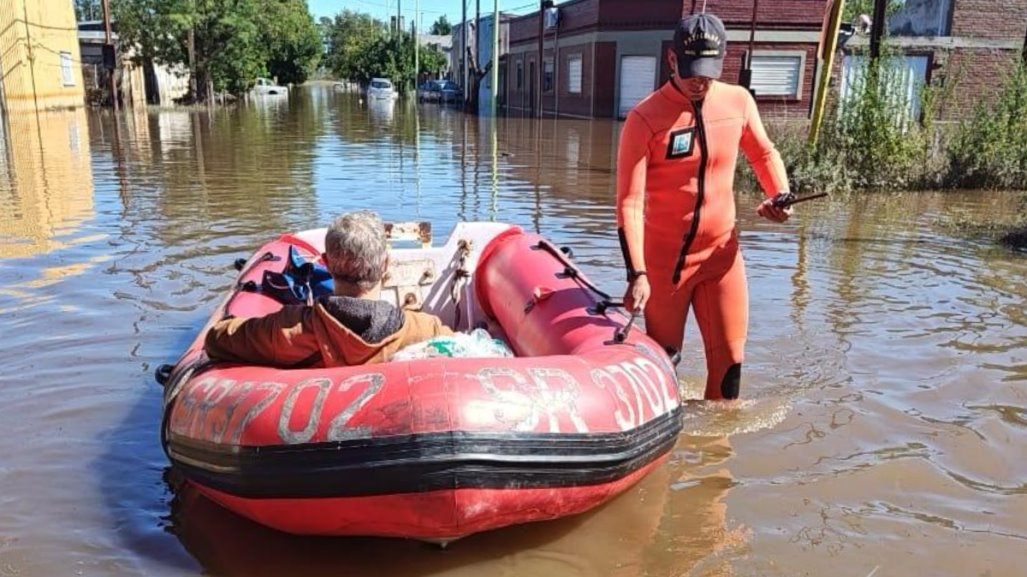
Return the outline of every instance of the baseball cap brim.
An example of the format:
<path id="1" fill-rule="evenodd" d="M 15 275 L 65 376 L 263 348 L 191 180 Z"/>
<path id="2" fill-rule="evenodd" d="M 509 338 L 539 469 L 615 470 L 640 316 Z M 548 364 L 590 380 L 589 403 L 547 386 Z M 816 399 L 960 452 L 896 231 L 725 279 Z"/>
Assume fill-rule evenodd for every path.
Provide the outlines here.
<path id="1" fill-rule="evenodd" d="M 684 78 L 695 77 L 705 77 L 713 79 L 720 79 L 723 69 L 724 57 L 698 57 L 690 56 L 684 57 L 678 53 L 678 75 Z"/>

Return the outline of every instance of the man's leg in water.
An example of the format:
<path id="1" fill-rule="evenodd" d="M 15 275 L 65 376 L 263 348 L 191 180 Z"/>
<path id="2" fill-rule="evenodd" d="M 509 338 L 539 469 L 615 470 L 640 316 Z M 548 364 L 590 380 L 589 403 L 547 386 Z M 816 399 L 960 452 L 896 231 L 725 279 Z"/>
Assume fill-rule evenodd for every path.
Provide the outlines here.
<path id="1" fill-rule="evenodd" d="M 652 291 L 645 311 L 646 333 L 666 350 L 670 348 L 676 351 L 680 351 L 682 347 L 684 331 L 687 318 L 691 288 L 687 287 L 675 292 L 669 276 L 665 279 L 657 273 L 651 281 Z"/>
<path id="2" fill-rule="evenodd" d="M 692 303 L 703 340 L 707 366 L 706 399 L 736 399 L 740 393 L 741 371 L 747 334 L 748 316 L 748 292 L 743 260 L 740 252 L 735 246 L 733 262 L 723 274 L 713 278 L 705 279 L 696 286 L 692 295 Z"/>

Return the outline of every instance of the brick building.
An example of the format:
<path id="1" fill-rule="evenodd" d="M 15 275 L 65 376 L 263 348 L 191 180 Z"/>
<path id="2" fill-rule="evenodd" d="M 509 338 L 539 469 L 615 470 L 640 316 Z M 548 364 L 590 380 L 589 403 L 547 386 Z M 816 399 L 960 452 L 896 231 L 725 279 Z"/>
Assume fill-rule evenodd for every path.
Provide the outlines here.
<path id="1" fill-rule="evenodd" d="M 902 52 L 912 85 L 908 93 L 913 95 L 909 106 L 916 112 L 919 89 L 928 83 L 951 89 L 951 98 L 942 104 L 939 114 L 944 119 L 959 119 L 968 117 L 978 103 L 987 103 L 998 94 L 998 89 L 1022 55 L 1027 27 L 1027 0 L 907 0 L 906 5 L 889 18 L 889 36 L 885 43 Z M 864 36 L 856 36 L 846 45 L 842 76 L 843 93 L 845 75 L 861 64 L 860 52 L 866 48 L 869 40 Z"/>
<path id="2" fill-rule="evenodd" d="M 540 12 L 510 20 L 509 52 L 502 65 L 501 88 L 507 115 L 534 114 L 540 87 L 543 115 L 588 118 L 623 118 L 632 106 L 670 77 L 665 53 L 670 49 L 674 27 L 681 17 L 699 9 L 700 0 L 571 0 L 556 5 L 544 18 L 541 87 L 538 78 Z M 818 49 L 827 2 L 823 0 L 777 0 L 759 4 L 753 58 L 753 85 L 760 108 L 767 116 L 807 118 L 812 101 Z M 728 29 L 728 51 L 723 80 L 737 83 L 748 53 L 753 0 L 707 0 L 707 11 L 722 17 Z"/>

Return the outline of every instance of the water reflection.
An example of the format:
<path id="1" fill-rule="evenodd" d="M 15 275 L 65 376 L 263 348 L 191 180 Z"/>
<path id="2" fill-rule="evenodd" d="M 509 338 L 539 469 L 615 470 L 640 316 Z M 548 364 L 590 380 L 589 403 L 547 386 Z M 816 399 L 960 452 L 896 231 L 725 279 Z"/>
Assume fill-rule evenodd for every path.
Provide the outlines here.
<path id="1" fill-rule="evenodd" d="M 0 258 L 25 257 L 60 249 L 74 240 L 68 237 L 81 223 L 93 216 L 93 202 L 89 134 L 85 111 L 11 114 L 6 120 L 8 134 L 0 153 L 0 172 L 4 177 L 0 182 Z"/>

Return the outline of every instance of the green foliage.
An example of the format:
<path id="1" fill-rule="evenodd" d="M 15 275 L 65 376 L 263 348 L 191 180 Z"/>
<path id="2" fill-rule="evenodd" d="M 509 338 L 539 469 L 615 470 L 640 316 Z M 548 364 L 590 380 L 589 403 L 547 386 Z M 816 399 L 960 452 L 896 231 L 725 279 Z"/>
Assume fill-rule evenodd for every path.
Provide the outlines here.
<path id="1" fill-rule="evenodd" d="M 414 43 L 412 35 L 405 31 L 397 34 L 384 23 L 366 14 L 345 10 L 334 17 L 326 37 L 328 48 L 326 63 L 338 78 L 365 84 L 375 77 L 389 78 L 401 90 L 407 89 L 414 78 Z M 419 54 L 420 73 L 436 76 L 445 66 L 445 57 L 437 47 L 420 47 Z"/>
<path id="2" fill-rule="evenodd" d="M 962 123 L 947 146 L 948 169 L 945 180 L 945 185 L 962 188 L 1000 188 L 1027 189 L 1027 68 L 1021 61 L 1011 72 L 993 105 L 978 104 L 971 120 Z"/>
<path id="3" fill-rule="evenodd" d="M 322 39 L 320 31 L 307 7 L 305 0 L 274 0 L 266 2 L 262 17 L 262 31 L 268 51 L 267 58 L 267 67 L 269 74 L 283 84 L 299 84 L 305 81 L 314 71 L 322 55 Z"/>
<path id="4" fill-rule="evenodd" d="M 112 0 L 112 9 L 123 40 L 138 47 L 141 58 L 190 67 L 190 47 L 192 51 L 192 72 L 196 87 L 193 100 L 205 101 L 211 97 L 208 88 L 240 94 L 249 89 L 258 76 L 277 75 L 282 82 L 302 82 L 313 69 L 320 54 L 320 36 L 303 0 Z"/>
<path id="5" fill-rule="evenodd" d="M 430 34 L 435 35 L 449 35 L 452 31 L 452 26 L 445 15 L 443 13 L 430 28 Z"/>
<path id="6" fill-rule="evenodd" d="M 927 158 L 926 137 L 917 119 L 909 117 L 901 62 L 885 55 L 876 61 L 867 63 L 864 73 L 853 78 L 851 89 L 846 97 L 838 102 L 833 119 L 818 144 L 818 152 L 825 160 L 840 162 L 848 172 L 853 188 L 886 190 L 905 189 L 920 184 Z"/>

